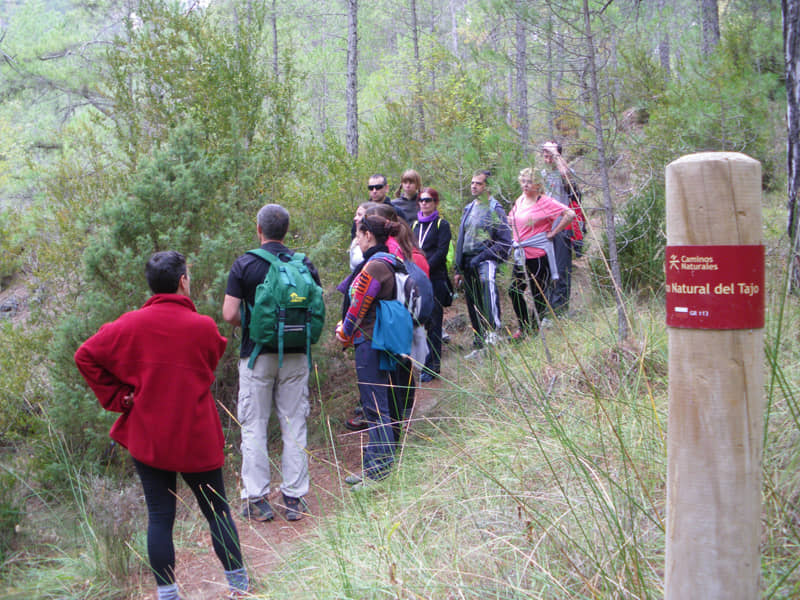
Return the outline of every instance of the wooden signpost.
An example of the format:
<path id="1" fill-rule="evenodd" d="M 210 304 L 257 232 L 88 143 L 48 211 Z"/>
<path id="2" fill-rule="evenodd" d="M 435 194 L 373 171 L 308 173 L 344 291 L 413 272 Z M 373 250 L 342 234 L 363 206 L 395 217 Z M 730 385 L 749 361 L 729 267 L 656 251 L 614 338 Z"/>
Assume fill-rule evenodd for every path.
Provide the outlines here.
<path id="1" fill-rule="evenodd" d="M 761 469 L 764 401 L 763 346 L 764 302 L 764 258 L 761 211 L 761 167 L 758 161 L 739 153 L 700 153 L 679 158 L 666 167 L 667 244 L 665 261 L 669 360 L 669 417 L 668 421 L 667 530 L 665 592 L 666 600 L 752 600 L 759 597 L 760 564 L 759 551 L 761 493 Z"/>

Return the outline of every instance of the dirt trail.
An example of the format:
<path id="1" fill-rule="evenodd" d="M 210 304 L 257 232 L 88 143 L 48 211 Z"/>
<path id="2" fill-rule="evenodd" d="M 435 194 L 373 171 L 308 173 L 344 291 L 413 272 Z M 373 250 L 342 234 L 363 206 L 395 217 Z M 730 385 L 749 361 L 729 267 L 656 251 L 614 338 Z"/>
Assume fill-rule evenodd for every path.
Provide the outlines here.
<path id="1" fill-rule="evenodd" d="M 227 491 L 234 513 L 248 570 L 259 580 L 268 583 L 268 574 L 277 567 L 298 541 L 314 530 L 320 517 L 338 511 L 342 496 L 349 487 L 341 481 L 348 472 L 358 472 L 360 466 L 361 446 L 367 442 L 364 432 L 349 432 L 340 424 L 332 424 L 336 440 L 336 457 L 330 447 L 312 449 L 309 463 L 311 490 L 306 497 L 311 515 L 296 523 L 286 521 L 280 509 L 281 495 L 277 489 L 268 497 L 276 512 L 275 520 L 267 523 L 255 523 L 244 520 L 239 514 L 238 488 L 229 484 Z M 185 486 L 178 486 L 188 508 L 179 508 L 178 519 L 195 521 L 191 533 L 180 540 L 176 537 L 176 574 L 183 600 L 218 600 L 229 597 L 222 569 L 211 548 L 210 537 L 204 520 L 198 516 L 195 501 Z M 471 339 L 463 301 L 445 310 L 445 328 L 453 339 L 444 355 L 443 370 L 446 374 L 461 354 L 469 350 Z M 588 260 L 585 256 L 574 263 L 570 313 L 575 316 L 583 311 L 591 299 Z M 416 394 L 414 418 L 429 414 L 437 403 L 444 385 L 439 380 L 421 385 Z M 156 600 L 153 578 L 145 572 L 133 586 L 140 591 L 131 595 L 132 600 Z M 513 331 L 517 322 L 506 296 L 501 297 L 504 322 Z M 335 387 L 338 382 L 327 382 Z M 180 529 L 176 520 L 176 532 Z"/>
<path id="2" fill-rule="evenodd" d="M 309 464 L 311 490 L 306 497 L 311 515 L 294 524 L 285 520 L 281 508 L 281 493 L 276 489 L 268 497 L 276 513 L 274 521 L 263 523 L 246 521 L 240 515 L 236 487 L 229 486 L 228 492 L 248 569 L 258 580 L 265 581 L 270 571 L 276 568 L 296 543 L 315 528 L 321 515 L 327 515 L 337 510 L 343 493 L 347 493 L 347 487 L 342 480 L 347 472 L 357 472 L 360 468 L 360 445 L 367 442 L 364 432 L 350 432 L 341 427 L 336 432 L 338 468 L 330 448 L 312 449 Z M 223 571 L 211 547 L 210 535 L 202 518 L 198 516 L 195 501 L 185 486 L 179 486 L 179 492 L 186 503 L 179 511 L 175 526 L 178 533 L 180 519 L 194 521 L 190 534 L 179 540 L 176 532 L 176 578 L 180 586 L 181 598 L 187 600 L 219 600 L 229 597 Z M 415 415 L 428 413 L 436 404 L 437 390 L 442 387 L 439 381 L 426 384 L 416 392 Z M 135 592 L 130 596 L 134 600 L 156 600 L 154 580 L 145 572 L 133 585 Z"/>

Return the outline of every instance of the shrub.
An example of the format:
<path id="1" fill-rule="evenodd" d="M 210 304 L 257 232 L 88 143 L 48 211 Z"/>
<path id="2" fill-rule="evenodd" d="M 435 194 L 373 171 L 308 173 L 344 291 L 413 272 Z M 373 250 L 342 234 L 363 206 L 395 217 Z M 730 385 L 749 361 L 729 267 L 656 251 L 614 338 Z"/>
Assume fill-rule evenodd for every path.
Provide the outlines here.
<path id="1" fill-rule="evenodd" d="M 46 384 L 46 366 L 42 364 L 42 348 L 46 346 L 49 335 L 45 330 L 0 321 L 0 446 L 14 445 L 26 437 L 41 430 L 40 417 L 43 405 L 48 395 Z"/>
<path id="2" fill-rule="evenodd" d="M 0 209 L 0 292 L 6 286 L 8 282 L 21 266 L 24 249 L 24 238 L 18 224 L 19 216 L 16 212 L 9 209 Z"/>
<path id="3" fill-rule="evenodd" d="M 623 288 L 627 291 L 646 290 L 657 292 L 663 288 L 664 247 L 666 243 L 664 186 L 662 181 L 654 181 L 648 186 L 627 201 L 616 215 L 616 242 Z M 603 260 L 596 254 L 590 257 L 590 264 L 593 275 L 593 284 L 600 290 L 611 291 L 612 287 L 611 278 Z M 602 249 L 604 256 L 608 256 L 608 247 L 606 233 L 602 233 Z"/>
<path id="4" fill-rule="evenodd" d="M 6 555 L 11 548 L 16 532 L 16 527 L 20 520 L 23 510 L 18 494 L 17 477 L 13 472 L 2 470 L 0 473 L 0 564 L 3 564 L 6 559 Z"/>

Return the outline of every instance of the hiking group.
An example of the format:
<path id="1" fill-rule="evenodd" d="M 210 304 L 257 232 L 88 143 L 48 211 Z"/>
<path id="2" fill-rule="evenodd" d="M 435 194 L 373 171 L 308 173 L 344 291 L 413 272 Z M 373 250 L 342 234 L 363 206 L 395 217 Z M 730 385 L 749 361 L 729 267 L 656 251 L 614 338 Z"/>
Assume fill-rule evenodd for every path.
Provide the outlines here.
<path id="1" fill-rule="evenodd" d="M 368 178 L 369 201 L 358 206 L 351 228 L 350 273 L 337 287 L 344 297 L 334 335 L 344 348 L 353 347 L 359 399 L 355 417 L 346 421 L 347 429 L 367 430 L 361 468 L 344 479 L 358 491 L 389 474 L 415 399 L 415 370 L 424 382 L 440 377 L 444 309 L 452 304 L 455 290 L 462 288 L 473 333 L 473 350 L 465 358 L 474 358 L 501 338 L 500 299 L 497 288 L 497 268 L 513 253 L 512 281 L 509 293 L 519 325 L 515 340 L 540 328 L 547 310 L 565 311 L 568 306 L 572 252 L 580 252 L 583 220 L 579 192 L 558 144 L 549 141 L 541 147 L 546 168 L 539 172 L 527 167 L 518 175 L 522 192 L 507 215 L 500 202 L 489 194 L 490 171 L 476 170 L 470 182 L 471 201 L 464 207 L 454 245 L 450 223 L 439 214 L 440 196 L 436 189 L 422 186 L 418 172 L 405 170 L 395 199 L 388 199 L 388 179 L 379 173 Z M 222 564 L 233 597 L 242 597 L 251 589 L 222 477 L 224 437 L 211 387 L 215 370 L 228 343 L 210 317 L 198 314 L 190 296 L 190 274 L 183 254 L 170 251 L 153 253 L 145 267 L 145 276 L 153 294 L 142 307 L 105 325 L 77 349 L 74 361 L 104 409 L 120 413 L 109 434 L 129 451 L 143 487 L 148 514 L 147 549 L 159 600 L 178 599 L 172 531 L 175 518 L 177 473 L 188 483 L 209 526 L 214 550 Z M 310 347 L 321 337 L 326 313 L 318 270 L 306 256 L 285 246 L 290 214 L 279 204 L 266 204 L 257 213 L 256 226 L 260 247 L 237 257 L 229 272 L 222 308 L 222 319 L 241 330 L 238 367 L 239 381 L 236 415 L 241 427 L 241 516 L 254 521 L 271 521 L 276 513 L 268 499 L 272 478 L 267 433 L 273 407 L 281 430 L 280 508 L 288 521 L 297 521 L 308 513 L 309 470 L 306 445 L 309 396 Z M 523 293 L 530 283 L 534 308 L 529 314 Z M 448 275 L 448 259 L 452 255 L 455 286 Z"/>

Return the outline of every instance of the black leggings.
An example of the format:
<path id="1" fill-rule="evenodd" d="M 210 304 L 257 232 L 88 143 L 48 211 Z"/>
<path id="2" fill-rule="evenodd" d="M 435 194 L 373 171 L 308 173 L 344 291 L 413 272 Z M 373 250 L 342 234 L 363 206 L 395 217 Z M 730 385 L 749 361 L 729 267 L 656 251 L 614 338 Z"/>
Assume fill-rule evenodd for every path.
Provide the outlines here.
<path id="1" fill-rule="evenodd" d="M 144 490 L 148 513 L 147 547 L 150 564 L 158 585 L 167 585 L 174 582 L 175 555 L 172 534 L 176 511 L 176 493 L 177 473 L 154 468 L 133 459 Z M 214 550 L 226 571 L 232 571 L 243 567 L 242 558 L 238 535 L 225 494 L 222 470 L 218 469 L 199 473 L 181 473 L 182 477 L 194 494 L 204 516 L 209 523 Z"/>
<path id="2" fill-rule="evenodd" d="M 538 315 L 539 320 L 548 315 L 548 304 L 545 294 L 550 283 L 550 271 L 548 259 L 546 255 L 538 258 L 526 259 L 524 268 L 515 264 L 512 273 L 512 282 L 509 293 L 514 311 L 519 321 L 520 329 L 524 330 L 537 330 L 538 322 L 536 318 L 532 319 L 523 293 L 527 287 L 526 276 L 530 283 L 534 309 Z"/>

